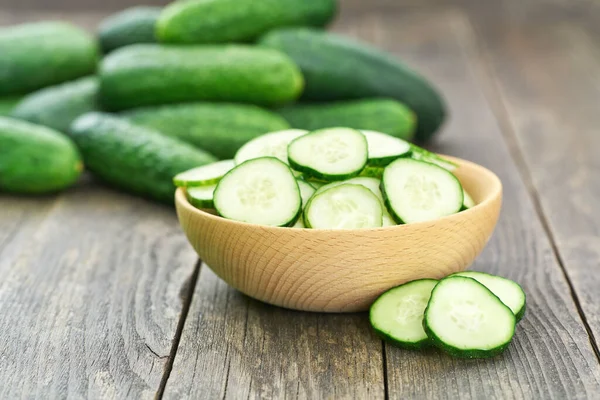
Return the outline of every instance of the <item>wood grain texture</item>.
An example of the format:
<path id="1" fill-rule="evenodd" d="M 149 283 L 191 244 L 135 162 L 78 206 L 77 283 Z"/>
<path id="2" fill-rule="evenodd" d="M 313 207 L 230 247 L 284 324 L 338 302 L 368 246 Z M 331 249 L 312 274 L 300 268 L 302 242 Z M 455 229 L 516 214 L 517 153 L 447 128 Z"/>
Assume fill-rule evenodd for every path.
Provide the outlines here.
<path id="1" fill-rule="evenodd" d="M 23 199 L 2 196 L 0 200 L 0 330 L 0 398 L 153 398 L 162 378 L 181 309 L 180 290 L 192 272 L 196 258 L 179 229 L 172 209 L 153 205 L 148 202 L 85 185 L 57 198 Z"/>
<path id="2" fill-rule="evenodd" d="M 593 39 L 576 24 L 564 23 L 551 27 L 544 25 L 532 27 L 516 26 L 510 31 L 492 30 L 478 24 L 477 28 L 485 40 L 485 53 L 494 75 L 510 122 L 510 138 L 518 148 L 522 163 L 527 172 L 533 191 L 539 198 L 540 211 L 546 219 L 564 267 L 580 302 L 582 310 L 595 336 L 596 344 L 600 345 L 600 224 L 600 137 L 598 130 L 600 119 L 598 108 L 600 101 L 600 49 L 597 38 Z"/>
<path id="3" fill-rule="evenodd" d="M 218 276 L 237 289 L 253 298 L 290 309 L 325 312 L 354 312 L 367 310 L 376 298 L 386 290 L 412 280 L 427 278 L 439 279 L 452 273 L 466 269 L 479 254 L 490 238 L 497 222 L 501 203 L 501 183 L 492 172 L 475 164 L 459 159 L 450 159 L 460 166 L 454 172 L 478 204 L 471 209 L 436 220 L 376 229 L 342 230 L 321 230 L 282 228 L 248 224 L 226 219 L 197 209 L 188 202 L 183 190 L 179 189 L 176 196 L 177 213 L 184 231 L 201 259 L 207 263 Z"/>
<path id="4" fill-rule="evenodd" d="M 451 119 L 433 147 L 442 153 L 462 156 L 488 167 L 499 175 L 505 188 L 504 204 L 497 230 L 490 244 L 474 264 L 473 269 L 502 275 L 521 283 L 528 296 L 528 312 L 518 327 L 515 340 L 503 356 L 488 361 L 473 361 L 455 360 L 434 351 L 423 354 L 386 347 L 388 387 L 390 398 L 480 398 L 484 399 L 535 398 L 589 398 L 600 392 L 600 369 L 560 268 L 518 171 L 505 144 L 497 121 L 481 87 L 485 84 L 479 61 L 469 50 L 471 37 L 462 15 L 457 13 L 410 15 L 400 19 L 396 16 L 375 16 L 357 22 L 353 29 L 362 37 L 402 57 L 436 82 L 448 98 Z"/>
<path id="5" fill-rule="evenodd" d="M 291 311 L 267 305 L 248 298 L 228 286 L 203 264 L 199 281 L 165 393 L 164 399 L 246 399 L 282 399 L 286 398 L 303 399 L 384 399 L 384 387 L 381 342 L 374 336 L 364 315 L 356 314 L 321 314 Z"/>

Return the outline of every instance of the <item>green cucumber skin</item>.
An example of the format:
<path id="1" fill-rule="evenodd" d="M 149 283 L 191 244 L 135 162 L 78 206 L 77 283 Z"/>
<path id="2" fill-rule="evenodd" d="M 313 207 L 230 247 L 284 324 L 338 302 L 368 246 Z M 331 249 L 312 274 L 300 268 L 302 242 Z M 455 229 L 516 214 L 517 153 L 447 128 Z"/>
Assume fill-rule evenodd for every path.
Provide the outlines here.
<path id="1" fill-rule="evenodd" d="M 406 140 L 412 140 L 416 124 L 416 119 L 413 112 L 401 103 L 392 99 L 360 99 L 362 100 L 339 101 L 327 103 L 315 103 L 291 105 L 277 110 L 290 124 L 294 128 L 305 129 L 309 131 L 340 126 L 357 129 L 378 131 Z"/>
<path id="2" fill-rule="evenodd" d="M 381 338 L 397 347 L 412 350 L 419 350 L 435 346 L 429 336 L 427 338 L 417 342 L 407 342 L 398 340 L 392 337 L 386 333 L 378 329 L 371 319 L 371 312 L 370 315 L 370 319 L 371 325 L 375 333 Z M 407 283 L 422 281 L 438 281 L 434 279 L 425 278 L 423 279 L 418 279 Z M 378 297 L 382 296 L 387 292 L 391 290 L 396 289 L 399 286 L 389 289 Z M 371 305 L 371 310 L 377 301 L 377 300 Z"/>
<path id="3" fill-rule="evenodd" d="M 414 111 L 417 117 L 417 125 L 415 133 L 415 140 L 425 142 L 433 136 L 444 121 L 446 114 L 446 105 L 441 96 L 428 80 L 413 71 L 391 56 L 366 44 L 359 43 L 337 35 L 307 28 L 290 28 L 272 31 L 261 38 L 258 43 L 263 46 L 280 50 L 290 56 L 300 67 L 305 77 L 306 85 L 302 98 L 307 101 L 327 101 L 363 98 L 386 97 L 398 100 Z"/>
<path id="4" fill-rule="evenodd" d="M 194 198 L 190 197 L 192 196 L 187 196 L 187 198 L 190 204 L 197 208 L 204 209 L 214 209 L 214 201 L 212 200 L 202 200 Z"/>
<path id="5" fill-rule="evenodd" d="M 129 8 L 108 17 L 101 22 L 98 31 L 98 38 L 102 49 L 104 53 L 108 53 L 118 48 L 140 43 L 153 43 L 157 42 L 155 35 L 156 23 L 162 11 L 161 7 L 141 6 Z"/>
<path id="6" fill-rule="evenodd" d="M 472 359 L 491 358 L 500 355 L 511 343 L 512 339 L 502 345 L 489 350 L 471 349 L 462 349 L 449 345 L 441 340 L 429 327 L 427 323 L 427 314 L 429 307 L 429 303 L 425 310 L 423 322 L 423 326 L 426 333 L 436 347 L 455 357 Z M 490 296 L 497 298 L 499 303 L 508 309 L 511 315 L 515 316 L 510 309 L 502 303 L 503 302 L 483 285 L 474 279 L 460 276 L 450 276 L 438 281 L 441 282 L 447 279 L 469 279 L 484 287 L 489 292 Z M 434 288 L 431 295 L 432 299 L 435 292 L 436 288 Z M 515 320 L 515 327 L 516 325 L 516 318 Z"/>
<path id="7" fill-rule="evenodd" d="M 374 159 L 369 159 L 367 164 L 371 167 L 375 167 L 384 168 L 391 163 L 399 158 L 409 158 L 411 157 L 411 153 L 410 151 L 403 154 L 396 156 L 385 157 Z"/>
<path id="8" fill-rule="evenodd" d="M 324 174 L 309 167 L 300 164 L 296 162 L 290 158 L 288 158 L 288 161 L 293 170 L 303 173 L 308 179 L 313 179 L 322 180 L 328 182 L 336 181 L 340 181 L 352 178 L 358 176 L 361 172 L 364 167 L 352 173 L 335 175 L 329 174 Z"/>
<path id="9" fill-rule="evenodd" d="M 108 114 L 98 113 L 88 113 L 75 120 L 69 132 L 83 155 L 87 167 L 95 175 L 110 184 L 125 191 L 172 205 L 175 188 L 172 180 L 175 175 L 186 170 L 216 161 L 215 157 L 184 142 L 163 135 L 158 132 L 131 124 L 127 121 Z"/>
<path id="10" fill-rule="evenodd" d="M 0 29 L 0 92 L 0 96 L 15 94 L 24 94 L 43 87 L 60 83 L 91 74 L 96 70 L 99 55 L 98 47 L 94 39 L 86 32 L 70 24 L 59 22 L 42 22 L 19 25 Z"/>
<path id="11" fill-rule="evenodd" d="M 400 225 L 405 224 L 403 220 L 395 213 L 392 207 L 385 190 L 385 186 L 382 177 L 383 179 L 383 174 L 382 172 L 381 179 L 380 188 L 384 201 L 384 205 L 388 211 L 388 212 L 392 218 L 396 223 Z"/>
<path id="12" fill-rule="evenodd" d="M 120 114 L 133 123 L 157 130 L 166 135 L 171 136 L 190 143 L 205 150 L 221 159 L 233 158 L 240 147 L 247 142 L 265 133 L 289 129 L 289 124 L 277 114 L 254 105 L 218 103 L 192 103 L 184 104 L 139 108 Z"/>
<path id="13" fill-rule="evenodd" d="M 181 46 L 164 46 L 148 44 L 139 44 L 123 48 L 109 54 L 103 61 L 100 68 L 100 98 L 102 106 L 111 111 L 143 106 L 196 101 L 223 101 L 249 103 L 264 105 L 280 105 L 296 99 L 301 93 L 303 86 L 303 77 L 297 66 L 284 54 L 275 50 L 243 45 Z"/>
<path id="14" fill-rule="evenodd" d="M 21 101 L 22 97 L 23 96 L 8 96 L 4 97 L 0 97 L 0 116 L 10 116 L 10 115 L 13 111 L 16 105 Z"/>
<path id="15" fill-rule="evenodd" d="M 98 88 L 98 79 L 95 77 L 85 77 L 80 79 L 41 89 L 26 96 L 22 100 L 14 109 L 11 114 L 12 117 L 52 128 L 61 132 L 66 133 L 74 120 L 78 117 L 88 112 L 97 111 L 98 107 L 96 100 Z"/>
<path id="16" fill-rule="evenodd" d="M 216 1 L 206 0 L 194 0 L 183 2 L 175 2 L 166 7 L 159 19 L 156 29 L 156 34 L 160 41 L 166 43 L 207 43 L 248 42 L 273 29 L 288 26 L 309 26 L 322 27 L 328 24 L 335 16 L 337 7 L 336 0 L 220 0 Z"/>
<path id="17" fill-rule="evenodd" d="M 42 194 L 56 192 L 67 188 L 76 183 L 83 169 L 81 157 L 74 143 L 64 135 L 51 129 L 26 122 L 8 118 L 0 117 L 0 192 L 6 192 L 24 194 Z"/>
<path id="18" fill-rule="evenodd" d="M 380 179 L 382 179 L 383 175 L 384 167 L 368 165 L 360 172 L 359 176 L 370 177 Z"/>

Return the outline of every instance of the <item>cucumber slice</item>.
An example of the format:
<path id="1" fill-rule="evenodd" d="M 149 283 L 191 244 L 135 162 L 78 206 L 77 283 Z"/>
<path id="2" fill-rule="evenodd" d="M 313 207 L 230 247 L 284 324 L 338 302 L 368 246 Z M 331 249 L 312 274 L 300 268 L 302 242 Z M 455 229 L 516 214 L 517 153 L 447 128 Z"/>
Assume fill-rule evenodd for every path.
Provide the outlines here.
<path id="1" fill-rule="evenodd" d="M 201 209 L 213 209 L 214 207 L 213 197 L 216 185 L 207 185 L 209 186 L 192 187 L 186 188 L 186 195 L 189 202 L 194 206 Z"/>
<path id="2" fill-rule="evenodd" d="M 316 189 L 318 189 L 323 186 L 329 183 L 325 181 L 311 179 L 306 177 L 304 177 L 304 180 L 310 184 L 310 185 Z"/>
<path id="3" fill-rule="evenodd" d="M 288 155 L 287 151 L 289 143 L 295 139 L 309 132 L 305 130 L 291 129 L 268 133 L 260 136 L 248 142 L 239 149 L 234 157 L 235 163 L 238 165 L 248 160 L 263 157 L 275 157 L 288 165 Z"/>
<path id="4" fill-rule="evenodd" d="M 394 219 L 393 219 L 389 213 L 385 208 L 385 205 L 383 208 L 382 223 L 382 227 L 385 227 L 394 226 L 398 225 Z"/>
<path id="5" fill-rule="evenodd" d="M 521 320 L 525 313 L 526 305 L 526 296 L 524 291 L 518 283 L 505 278 L 481 272 L 471 271 L 463 271 L 450 276 L 459 276 L 468 277 L 476 280 L 485 286 L 507 306 L 512 310 L 517 321 Z"/>
<path id="6" fill-rule="evenodd" d="M 424 312 L 430 299 L 431 293 L 439 281 L 432 279 L 420 279 L 392 288 L 381 295 L 372 305 L 370 309 L 370 322 L 373 328 L 378 335 L 399 347 L 417 349 L 430 346 L 431 343 L 423 327 Z"/>
<path id="7" fill-rule="evenodd" d="M 358 175 L 366 165 L 368 151 L 366 138 L 361 132 L 348 128 L 331 128 L 311 132 L 292 141 L 288 147 L 288 159 L 291 166 L 297 171 L 301 172 L 310 177 L 330 181 L 344 180 Z"/>
<path id="8" fill-rule="evenodd" d="M 304 223 L 307 228 L 322 229 L 343 229 L 376 228 L 382 226 L 382 205 L 378 198 L 368 189 L 362 185 L 350 184 L 343 184 L 328 189 L 320 193 L 313 196 L 308 203 L 304 211 Z"/>
<path id="9" fill-rule="evenodd" d="M 494 356 L 502 352 L 511 341 L 514 334 L 516 321 L 513 312 L 489 290 L 475 279 L 458 276 L 451 276 L 440 281 L 433 290 L 425 314 L 423 324 L 427 334 L 437 346 L 454 356 L 469 358 L 485 358 Z"/>
<path id="10" fill-rule="evenodd" d="M 201 186 L 214 185 L 230 170 L 235 166 L 234 160 L 223 160 L 217 162 L 185 171 L 176 175 L 173 179 L 174 184 L 179 187 L 188 187 Z"/>
<path id="11" fill-rule="evenodd" d="M 461 184 L 452 173 L 434 164 L 415 160 L 408 158 L 400 158 L 393 162 L 385 169 L 381 186 L 387 208 L 391 214 L 398 223 L 408 223 L 432 220 L 459 212 L 463 203 L 463 193 Z"/>
<path id="12" fill-rule="evenodd" d="M 218 184 L 214 193 L 214 204 L 217 211 L 220 215 L 226 218 L 244 222 L 274 226 L 289 226 L 294 224 L 301 213 L 302 205 L 299 186 L 290 168 L 276 157 L 263 157 L 246 161 L 234 168 L 225 175 Z"/>
<path id="13" fill-rule="evenodd" d="M 463 196 L 464 198 L 463 203 L 463 207 L 464 209 L 468 209 L 475 206 L 476 204 L 472 198 L 463 188 Z"/>
<path id="14" fill-rule="evenodd" d="M 416 160 L 428 162 L 439 166 L 449 171 L 455 170 L 458 166 L 458 165 L 437 155 L 437 154 L 431 152 L 413 144 L 411 146 L 411 157 Z"/>
<path id="15" fill-rule="evenodd" d="M 366 136 L 368 147 L 368 164 L 371 166 L 385 166 L 398 158 L 411 156 L 411 144 L 401 139 L 380 132 L 367 130 L 360 130 Z"/>
<path id="16" fill-rule="evenodd" d="M 382 179 L 384 170 L 384 167 L 375 166 L 371 166 L 367 165 L 361 172 L 359 175 L 360 176 L 377 178 L 378 179 Z"/>
<path id="17" fill-rule="evenodd" d="M 291 227 L 296 228 L 305 228 L 304 221 L 303 223 L 303 218 L 298 218 L 298 219 L 294 225 Z"/>
<path id="18" fill-rule="evenodd" d="M 297 181 L 299 188 L 302 201 L 302 205 L 305 206 L 316 190 L 312 185 L 305 181 L 300 179 L 297 179 Z"/>

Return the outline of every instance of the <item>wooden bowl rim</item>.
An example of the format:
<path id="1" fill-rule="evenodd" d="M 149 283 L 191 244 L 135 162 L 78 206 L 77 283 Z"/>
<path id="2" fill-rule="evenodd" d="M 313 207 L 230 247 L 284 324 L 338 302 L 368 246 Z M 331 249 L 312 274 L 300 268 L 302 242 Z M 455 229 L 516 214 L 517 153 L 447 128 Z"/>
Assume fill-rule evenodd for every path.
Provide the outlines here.
<path id="1" fill-rule="evenodd" d="M 348 233 L 357 233 L 398 230 L 429 226 L 438 221 L 456 219 L 467 217 L 475 210 L 485 207 L 499 198 L 502 194 L 502 183 L 496 174 L 490 170 L 480 165 L 470 161 L 455 157 L 439 154 L 441 156 L 462 166 L 467 166 L 476 170 L 481 174 L 485 175 L 486 180 L 490 182 L 491 189 L 488 191 L 488 195 L 480 202 L 469 209 L 447 216 L 438 219 L 406 224 L 375 228 L 347 229 L 318 229 L 268 226 L 227 219 L 207 212 L 192 206 L 187 199 L 183 188 L 177 188 L 175 195 L 175 200 L 178 206 L 182 206 L 187 210 L 201 218 L 205 218 L 223 224 L 229 224 L 232 226 L 242 226 L 251 227 L 282 232 L 293 230 L 298 231 L 315 232 L 335 232 L 339 234 Z"/>

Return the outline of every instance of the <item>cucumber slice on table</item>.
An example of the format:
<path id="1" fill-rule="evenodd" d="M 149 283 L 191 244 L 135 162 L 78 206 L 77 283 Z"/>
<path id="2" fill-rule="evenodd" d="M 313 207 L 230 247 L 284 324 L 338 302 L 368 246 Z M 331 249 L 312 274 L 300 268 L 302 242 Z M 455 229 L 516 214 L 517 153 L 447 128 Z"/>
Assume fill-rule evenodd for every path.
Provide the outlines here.
<path id="1" fill-rule="evenodd" d="M 397 225 L 396 223 L 385 207 L 384 202 L 383 196 L 380 187 L 381 182 L 379 179 L 368 177 L 359 177 L 361 176 L 342 181 L 338 181 L 330 183 L 321 187 L 316 190 L 315 194 L 319 194 L 328 189 L 343 184 L 358 184 L 363 186 L 372 191 L 377 197 L 380 201 L 382 205 L 382 209 L 383 213 L 382 218 L 382 227 Z"/>
<path id="2" fill-rule="evenodd" d="M 371 305 L 369 318 L 372 326 L 378 335 L 400 347 L 415 349 L 430 346 L 431 342 L 425 332 L 423 325 L 424 312 L 426 308 L 432 292 L 438 281 L 433 279 L 419 279 L 393 288 L 385 292 Z"/>
<path id="3" fill-rule="evenodd" d="M 375 194 L 365 187 L 361 185 L 351 184 L 343 184 L 328 189 L 312 197 L 305 208 L 304 213 L 304 223 L 307 228 L 322 229 L 343 229 L 376 228 L 382 226 L 382 204 Z"/>
<path id="4" fill-rule="evenodd" d="M 268 133 L 260 136 L 248 142 L 239 149 L 234 157 L 235 163 L 239 165 L 245 161 L 261 157 L 275 157 L 288 165 L 288 146 L 290 142 L 299 137 L 305 135 L 309 131 L 296 129 L 291 129 Z"/>
<path id="5" fill-rule="evenodd" d="M 519 284 L 515 282 L 505 278 L 481 272 L 471 271 L 463 271 L 450 276 L 459 276 L 468 277 L 476 280 L 485 286 L 507 306 L 512 310 L 515 315 L 517 321 L 521 320 L 525 313 L 526 305 L 526 297 L 525 293 Z"/>
<path id="6" fill-rule="evenodd" d="M 494 356 L 500 353 L 508 346 L 514 334 L 516 321 L 513 312 L 488 289 L 475 279 L 458 276 L 451 276 L 440 281 L 433 290 L 424 317 L 423 324 L 425 331 L 434 344 L 454 356 L 469 358 L 485 358 Z"/>
<path id="7" fill-rule="evenodd" d="M 411 156 L 411 147 L 410 143 L 398 138 L 376 131 L 362 130 L 361 132 L 364 134 L 367 140 L 368 148 L 368 164 L 371 166 L 385 166 L 398 158 Z"/>
<path id="8" fill-rule="evenodd" d="M 441 157 L 436 154 L 415 145 L 411 145 L 411 153 L 410 155 L 412 159 L 428 162 L 439 166 L 449 171 L 453 171 L 459 166 L 452 162 Z"/>
<path id="9" fill-rule="evenodd" d="M 381 185 L 387 208 L 398 223 L 410 223 L 431 220 L 456 213 L 460 210 L 463 204 L 463 193 L 461 184 L 452 173 L 434 164 L 415 160 L 408 158 L 399 158 L 385 168 Z"/>
<path id="10" fill-rule="evenodd" d="M 294 224 L 302 211 L 302 203 L 299 186 L 290 168 L 276 157 L 263 157 L 246 161 L 234 168 L 225 175 L 218 184 L 214 193 L 214 204 L 217 211 L 220 215 L 226 218 L 244 222 L 274 226 L 289 226 Z"/>
<path id="11" fill-rule="evenodd" d="M 303 173 L 309 177 L 329 181 L 344 180 L 359 175 L 367 162 L 368 148 L 365 136 L 359 131 L 348 128 L 331 128 L 311 132 L 292 141 L 288 147 L 288 159 L 290 164 L 295 170 Z"/>
<path id="12" fill-rule="evenodd" d="M 213 196 L 216 186 L 215 184 L 212 185 L 196 187 L 190 187 L 186 189 L 186 193 L 189 203 L 198 208 L 205 209 L 210 209 L 214 208 Z"/>
<path id="13" fill-rule="evenodd" d="M 216 184 L 225 174 L 235 166 L 234 160 L 223 160 L 199 167 L 177 174 L 173 179 L 175 185 L 179 187 L 188 187 L 212 185 Z"/>

